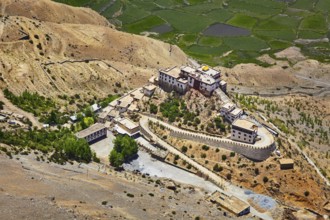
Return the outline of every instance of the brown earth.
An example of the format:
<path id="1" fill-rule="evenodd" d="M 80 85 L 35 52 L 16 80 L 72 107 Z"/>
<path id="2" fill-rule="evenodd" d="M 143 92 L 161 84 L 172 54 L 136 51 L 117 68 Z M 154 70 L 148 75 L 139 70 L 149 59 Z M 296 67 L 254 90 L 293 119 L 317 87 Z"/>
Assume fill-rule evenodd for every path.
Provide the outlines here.
<path id="1" fill-rule="evenodd" d="M 172 185 L 172 181 L 164 179 L 158 179 L 127 172 L 117 172 L 112 169 L 104 168 L 103 165 L 91 164 L 87 167 L 81 166 L 77 163 L 62 165 L 37 161 L 32 154 L 28 156 L 14 155 L 14 159 L 10 159 L 0 152 L 1 177 L 0 182 L 0 211 L 1 219 L 171 219 L 191 219 L 199 216 L 203 219 L 216 219 L 220 216 L 226 219 L 221 211 L 214 205 L 205 200 L 206 196 L 205 191 L 185 184 L 176 183 L 177 191 L 167 189 L 167 185 Z M 102 166 L 99 170 L 97 166 Z"/>
<path id="2" fill-rule="evenodd" d="M 294 93 L 300 93 L 317 95 L 327 93 L 330 89 L 330 64 L 325 63 L 321 63 L 316 60 L 309 59 L 304 57 L 298 48 L 292 47 L 284 50 L 278 53 L 273 57 L 266 55 L 259 57 L 259 60 L 270 65 L 269 67 L 264 67 L 254 64 L 239 64 L 232 68 L 218 67 L 217 68 L 222 71 L 224 79 L 228 82 L 230 91 L 241 93 L 250 94 L 273 95 L 284 95 Z"/>
<path id="3" fill-rule="evenodd" d="M 157 68 L 185 64 L 188 58 L 178 47 L 145 37 L 121 32 L 114 29 L 100 16 L 88 9 L 75 8 L 45 0 L 37 1 L 19 1 L 9 0 L 0 2 L 2 16 L 0 27 L 0 88 L 8 88 L 17 94 L 25 90 L 36 91 L 44 95 L 53 96 L 60 94 L 74 95 L 78 93 L 86 96 L 87 94 L 98 97 L 103 97 L 110 93 L 119 92 L 145 84 L 150 76 L 157 72 Z M 71 18 L 62 19 L 64 13 L 75 15 Z M 28 10 L 23 7 L 28 5 L 34 9 Z M 115 86 L 116 82 L 120 84 Z"/>
<path id="4" fill-rule="evenodd" d="M 21 16 L 32 19 L 56 23 L 65 23 L 84 24 L 88 24 L 106 26 L 112 26 L 105 18 L 101 16 L 96 12 L 88 8 L 79 8 L 68 6 L 64 6 L 61 4 L 56 3 L 50 0 L 37 0 L 39 1 L 31 0 L 14 0 L 2 0 L 0 3 L 1 13 L 2 15 L 17 16 Z"/>

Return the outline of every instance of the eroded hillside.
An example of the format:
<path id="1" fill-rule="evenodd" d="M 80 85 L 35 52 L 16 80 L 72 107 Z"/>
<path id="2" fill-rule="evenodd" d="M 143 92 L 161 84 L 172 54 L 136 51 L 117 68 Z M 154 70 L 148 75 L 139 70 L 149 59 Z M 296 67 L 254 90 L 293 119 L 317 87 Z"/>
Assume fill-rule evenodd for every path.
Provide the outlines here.
<path id="1" fill-rule="evenodd" d="M 144 84 L 151 75 L 155 74 L 157 68 L 184 64 L 187 60 L 186 56 L 178 47 L 145 37 L 120 32 L 112 28 L 105 19 L 88 9 L 74 8 L 49 1 L 39 1 L 30 5 L 34 10 L 23 10 L 25 4 L 29 5 L 30 1 L 5 1 L 0 4 L 2 13 L 0 28 L 0 70 L 1 76 L 0 85 L 1 89 L 7 87 L 15 93 L 19 93 L 25 90 L 36 91 L 44 95 L 53 96 L 60 94 L 74 95 L 78 93 L 100 97 L 114 92 L 118 92 Z M 72 18 L 58 19 L 64 14 L 73 14 Z"/>

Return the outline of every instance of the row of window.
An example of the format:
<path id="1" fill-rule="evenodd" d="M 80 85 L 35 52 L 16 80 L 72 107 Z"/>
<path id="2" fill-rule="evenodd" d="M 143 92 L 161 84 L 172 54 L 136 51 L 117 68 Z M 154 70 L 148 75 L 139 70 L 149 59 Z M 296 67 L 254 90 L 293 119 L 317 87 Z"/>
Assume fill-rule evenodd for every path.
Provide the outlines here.
<path id="1" fill-rule="evenodd" d="M 236 130 L 232 130 L 233 134 L 234 136 L 236 132 Z M 241 135 L 241 133 L 242 132 L 238 131 L 238 135 Z M 247 135 L 245 132 L 244 134 L 245 138 Z M 253 136 L 249 135 L 247 136 L 250 138 Z"/>
<path id="2" fill-rule="evenodd" d="M 251 142 L 251 136 L 248 140 L 245 136 L 243 139 L 245 141 Z M 241 140 L 241 136 L 239 136 L 236 138 Z M 235 138 L 235 134 L 233 134 L 233 138 Z"/>

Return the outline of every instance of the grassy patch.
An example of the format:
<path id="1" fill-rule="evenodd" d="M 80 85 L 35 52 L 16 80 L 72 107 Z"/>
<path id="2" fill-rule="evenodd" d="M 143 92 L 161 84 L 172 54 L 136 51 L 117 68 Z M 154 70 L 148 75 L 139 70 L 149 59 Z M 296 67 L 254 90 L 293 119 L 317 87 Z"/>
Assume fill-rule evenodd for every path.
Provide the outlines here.
<path id="1" fill-rule="evenodd" d="M 269 39 L 274 39 L 288 41 L 292 41 L 297 38 L 294 30 L 290 30 L 284 29 L 286 30 L 260 30 L 254 31 L 254 34 L 257 36 L 265 37 Z"/>
<path id="2" fill-rule="evenodd" d="M 268 46 L 266 42 L 257 38 L 253 37 L 236 37 L 234 38 L 223 38 L 223 40 L 224 44 L 225 44 L 231 48 L 237 50 L 244 50 L 257 51 L 263 49 L 268 48 Z"/>
<path id="3" fill-rule="evenodd" d="M 217 47 L 221 45 L 222 43 L 222 39 L 218 37 L 212 37 L 204 36 L 199 39 L 198 44 L 202 46 Z"/>
<path id="4" fill-rule="evenodd" d="M 218 22 L 225 22 L 234 15 L 233 13 L 228 10 L 224 9 L 217 9 L 213 10 L 206 14 L 204 15 L 211 19 Z"/>
<path id="5" fill-rule="evenodd" d="M 172 10 L 161 10 L 154 13 L 156 14 L 163 19 L 169 23 L 177 30 L 184 33 L 197 33 L 201 31 L 211 24 L 212 22 L 210 19 L 204 16 L 200 16 L 195 14 Z"/>
<path id="6" fill-rule="evenodd" d="M 289 47 L 292 46 L 292 43 L 286 41 L 272 40 L 274 41 L 269 41 L 269 45 L 273 50 L 284 49 Z"/>
<path id="7" fill-rule="evenodd" d="M 242 14 L 237 14 L 229 20 L 228 19 L 227 24 L 233 25 L 234 26 L 246 28 L 250 29 L 256 24 L 257 20 L 256 18 Z"/>
<path id="8" fill-rule="evenodd" d="M 127 3 L 123 5 L 123 14 L 117 18 L 122 21 L 123 24 L 129 24 L 148 16 L 151 13 L 142 8 L 137 5 L 136 5 L 131 2 L 127 2 Z"/>
<path id="9" fill-rule="evenodd" d="M 330 10 L 330 1 L 328 0 L 318 0 L 316 5 L 315 8 L 321 11 L 325 12 L 329 12 Z"/>
<path id="10" fill-rule="evenodd" d="M 126 25 L 124 28 L 125 31 L 133 33 L 138 33 L 142 32 L 146 30 L 150 30 L 151 28 L 165 23 L 162 19 L 156 16 L 152 15 L 150 15 L 136 22 Z"/>
<path id="11" fill-rule="evenodd" d="M 291 6 L 291 7 L 300 9 L 309 10 L 313 9 L 313 5 L 315 4 L 315 0 L 297 0 L 299 1 L 295 1 Z"/>
<path id="12" fill-rule="evenodd" d="M 194 34 L 185 34 L 181 36 L 178 42 L 180 46 L 182 46 L 186 47 L 191 46 L 191 45 L 196 43 L 197 39 L 196 35 Z"/>
<path id="13" fill-rule="evenodd" d="M 298 38 L 307 39 L 316 39 L 323 38 L 327 35 L 316 32 L 308 30 L 300 30 L 298 33 Z"/>
<path id="14" fill-rule="evenodd" d="M 107 8 L 102 14 L 102 15 L 108 19 L 111 19 L 115 13 L 119 11 L 123 5 L 121 1 L 116 1 L 112 6 Z"/>
<path id="15" fill-rule="evenodd" d="M 301 22 L 300 29 L 309 30 L 313 30 L 319 32 L 326 33 L 327 31 L 328 30 L 326 21 L 324 16 L 320 13 L 309 16 L 307 17 Z"/>
<path id="16" fill-rule="evenodd" d="M 322 37 L 329 33 L 328 27 L 330 0 L 297 0 L 291 3 L 274 0 L 214 0 L 210 1 L 204 0 L 118 0 L 108 8 L 109 0 L 57 0 L 75 6 L 88 6 L 97 11 L 102 11 L 102 15 L 113 21 L 125 31 L 132 33 L 140 33 L 162 24 L 167 23 L 174 29 L 170 32 L 161 34 L 153 37 L 179 46 L 187 53 L 197 60 L 210 64 L 235 63 L 239 61 L 255 61 L 256 57 L 260 56 L 260 50 L 271 46 L 272 52 L 293 45 L 296 38 L 315 39 Z M 235 37 L 219 38 L 203 37 L 202 32 L 213 23 L 224 23 L 251 30 L 253 36 L 247 37 Z M 309 46 L 304 49 L 311 58 L 324 57 L 328 50 L 326 46 Z M 222 58 L 223 52 L 234 50 L 230 57 Z M 122 8 L 122 14 L 114 19 L 113 14 Z M 229 58 L 235 59 L 230 62 Z"/>
<path id="17" fill-rule="evenodd" d="M 54 0 L 57 2 L 66 4 L 74 6 L 82 6 L 86 5 L 91 1 L 89 0 Z"/>

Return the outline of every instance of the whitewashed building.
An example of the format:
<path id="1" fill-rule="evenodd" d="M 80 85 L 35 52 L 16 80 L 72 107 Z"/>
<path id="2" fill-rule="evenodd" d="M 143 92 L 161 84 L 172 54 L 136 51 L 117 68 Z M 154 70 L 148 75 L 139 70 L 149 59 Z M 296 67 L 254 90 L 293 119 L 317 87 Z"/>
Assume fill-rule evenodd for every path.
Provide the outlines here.
<path id="1" fill-rule="evenodd" d="M 175 67 L 165 70 L 159 71 L 159 84 L 164 90 L 169 92 L 173 90 L 183 94 L 190 88 L 194 88 L 202 93 L 207 96 L 211 96 L 216 89 L 219 88 L 221 75 L 220 72 L 210 68 L 206 65 L 196 69 L 188 66 L 184 66 L 180 68 Z"/>
<path id="2" fill-rule="evenodd" d="M 220 81 L 220 86 L 221 90 L 225 93 L 227 93 L 227 82 L 223 80 Z"/>
<path id="3" fill-rule="evenodd" d="M 151 84 L 149 85 L 147 85 L 143 87 L 143 91 L 144 95 L 149 96 L 147 97 L 151 97 L 155 91 L 156 90 L 156 86 Z"/>
<path id="4" fill-rule="evenodd" d="M 231 123 L 237 119 L 239 119 L 243 114 L 243 110 L 239 108 L 236 107 L 235 109 L 231 111 L 225 116 Z"/>
<path id="5" fill-rule="evenodd" d="M 243 142 L 251 144 L 254 144 L 257 136 L 258 128 L 255 124 L 247 120 L 242 119 L 238 119 L 233 122 L 231 132 L 231 139 L 237 141 Z"/>
<path id="6" fill-rule="evenodd" d="M 105 126 L 103 124 L 99 123 L 96 123 L 74 135 L 78 138 L 83 138 L 90 144 L 107 137 L 107 130 Z"/>
<path id="7" fill-rule="evenodd" d="M 127 95 L 122 98 L 118 100 L 118 105 L 117 103 L 116 108 L 119 112 L 120 113 L 126 112 L 134 100 L 133 96 Z"/>
<path id="8" fill-rule="evenodd" d="M 188 89 L 187 80 L 181 76 L 181 71 L 179 68 L 175 67 L 164 70 L 160 70 L 159 73 L 159 86 L 168 92 L 175 91 L 181 94 L 185 94 Z"/>
<path id="9" fill-rule="evenodd" d="M 131 137 L 138 137 L 140 132 L 140 128 L 138 124 L 134 123 L 134 122 L 127 118 L 122 118 L 117 120 L 117 125 L 116 123 L 115 130 L 120 134 L 126 134 Z"/>
<path id="10" fill-rule="evenodd" d="M 244 113 L 242 109 L 236 107 L 235 104 L 228 102 L 223 105 L 220 110 L 220 115 L 223 116 L 231 123 L 237 119 L 239 119 L 243 114 Z"/>
<path id="11" fill-rule="evenodd" d="M 235 105 L 232 103 L 228 102 L 226 103 L 221 107 L 220 111 L 220 115 L 223 116 L 227 115 L 229 112 L 235 109 Z"/>

